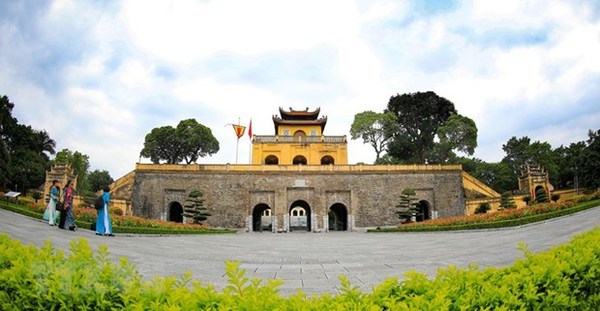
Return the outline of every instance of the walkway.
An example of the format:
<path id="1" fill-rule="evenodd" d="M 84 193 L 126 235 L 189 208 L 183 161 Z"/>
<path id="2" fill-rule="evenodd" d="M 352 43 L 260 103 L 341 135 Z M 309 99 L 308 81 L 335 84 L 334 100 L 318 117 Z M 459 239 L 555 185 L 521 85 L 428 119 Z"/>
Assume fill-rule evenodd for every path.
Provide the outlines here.
<path id="1" fill-rule="evenodd" d="M 29 244 L 42 245 L 46 239 L 52 240 L 57 247 L 67 249 L 70 241 L 79 238 L 86 238 L 95 250 L 99 244 L 106 244 L 114 257 L 128 257 L 142 275 L 148 279 L 155 275 L 174 276 L 191 270 L 194 277 L 220 288 L 228 283 L 224 274 L 224 261 L 229 260 L 239 260 L 249 277 L 284 279 L 285 283 L 280 289 L 282 294 L 290 294 L 301 288 L 306 293 L 337 293 L 339 284 L 338 275 L 346 275 L 354 285 L 367 291 L 388 277 L 401 277 L 408 269 L 435 275 L 438 268 L 454 265 L 464 267 L 471 263 L 476 263 L 481 267 L 510 265 L 523 255 L 517 248 L 518 241 L 524 241 L 534 253 L 568 241 L 576 234 L 584 232 L 600 225 L 600 206 L 583 212 L 542 223 L 507 229 L 455 232 L 371 234 L 353 232 L 305 233 L 274 234 L 270 233 L 243 233 L 222 235 L 162 236 L 120 235 L 113 237 L 99 237 L 87 230 L 72 232 L 51 227 L 41 221 L 0 209 L 0 231 Z"/>

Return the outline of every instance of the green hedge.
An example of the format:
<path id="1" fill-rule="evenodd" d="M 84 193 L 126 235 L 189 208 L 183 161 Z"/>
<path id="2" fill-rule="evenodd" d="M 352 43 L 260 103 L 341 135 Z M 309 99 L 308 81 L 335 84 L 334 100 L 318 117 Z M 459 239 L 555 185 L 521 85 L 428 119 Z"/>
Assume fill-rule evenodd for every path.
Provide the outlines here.
<path id="1" fill-rule="evenodd" d="M 146 282 L 126 258 L 122 258 L 117 265 L 110 257 L 106 247 L 101 245 L 95 255 L 85 239 L 71 241 L 69 253 L 56 249 L 50 241 L 42 247 L 26 246 L 4 234 L 0 234 L 0 310 L 275 310 L 573 310 L 600 310 L 600 229 L 596 228 L 544 253 L 532 254 L 521 244 L 524 257 L 509 267 L 480 269 L 474 266 L 464 269 L 450 267 L 440 270 L 435 278 L 429 280 L 423 273 L 407 272 L 405 280 L 388 279 L 369 292 L 363 292 L 350 284 L 346 278 L 341 278 L 341 294 L 332 296 L 328 294 L 307 296 L 301 292 L 288 297 L 279 296 L 277 288 L 284 281 L 274 280 L 264 284 L 259 280 L 247 280 L 244 270 L 239 270 L 239 263 L 227 263 L 226 268 L 229 284 L 220 292 L 213 287 L 192 279 L 189 273 L 179 277 L 158 277 Z"/>
<path id="2" fill-rule="evenodd" d="M 579 204 L 571 208 L 556 211 L 552 212 L 524 217 L 516 219 L 483 223 L 477 223 L 461 225 L 437 226 L 401 226 L 392 228 L 372 229 L 366 231 L 370 232 L 378 233 L 393 232 L 412 232 L 435 231 L 471 230 L 476 229 L 487 229 L 509 227 L 513 227 L 538 222 L 572 214 L 598 206 L 600 201 L 596 200 Z"/>

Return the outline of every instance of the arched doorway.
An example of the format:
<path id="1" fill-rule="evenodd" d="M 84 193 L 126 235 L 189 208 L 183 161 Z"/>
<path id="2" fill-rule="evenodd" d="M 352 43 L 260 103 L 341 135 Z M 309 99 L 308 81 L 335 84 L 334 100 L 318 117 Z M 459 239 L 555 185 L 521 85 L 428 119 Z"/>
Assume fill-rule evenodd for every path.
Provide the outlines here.
<path id="1" fill-rule="evenodd" d="M 261 204 L 256 205 L 253 209 L 252 218 L 252 227 L 253 225 L 252 231 L 258 232 L 263 231 L 271 231 L 272 222 L 271 215 L 271 208 L 266 204 Z"/>
<path id="2" fill-rule="evenodd" d="M 307 164 L 307 160 L 304 156 L 300 155 L 298 155 L 293 158 L 293 164 L 296 165 L 300 164 L 305 165 Z"/>
<path id="3" fill-rule="evenodd" d="M 340 203 L 334 203 L 330 208 L 328 213 L 329 225 L 329 231 L 347 231 L 347 224 L 348 214 L 347 209 L 345 205 Z"/>
<path id="4" fill-rule="evenodd" d="M 182 205 L 178 202 L 172 202 L 169 204 L 168 211 L 168 221 L 173 222 L 179 223 L 183 223 L 183 209 Z"/>
<path id="5" fill-rule="evenodd" d="M 306 133 L 302 130 L 296 130 L 298 131 L 294 132 L 293 136 L 296 137 L 302 137 L 306 136 Z"/>
<path id="6" fill-rule="evenodd" d="M 308 203 L 302 200 L 297 200 L 290 205 L 289 216 L 290 220 L 289 223 L 290 231 L 311 231 L 311 211 L 310 207 Z"/>
<path id="7" fill-rule="evenodd" d="M 275 165 L 279 164 L 279 160 L 277 156 L 274 155 L 270 155 L 265 158 L 265 164 L 268 165 Z"/>
<path id="8" fill-rule="evenodd" d="M 416 216 L 416 221 L 419 222 L 430 219 L 430 204 L 426 200 L 422 200 L 417 203 L 417 207 L 419 211 Z"/>
<path id="9" fill-rule="evenodd" d="M 321 164 L 324 165 L 331 165 L 335 164 L 334 158 L 331 156 L 327 155 L 321 158 Z"/>

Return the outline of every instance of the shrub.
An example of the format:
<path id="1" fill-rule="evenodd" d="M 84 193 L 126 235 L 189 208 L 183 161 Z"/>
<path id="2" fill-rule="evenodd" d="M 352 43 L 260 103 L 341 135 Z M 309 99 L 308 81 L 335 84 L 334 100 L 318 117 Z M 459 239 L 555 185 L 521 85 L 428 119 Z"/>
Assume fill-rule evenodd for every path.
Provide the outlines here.
<path id="1" fill-rule="evenodd" d="M 123 214 L 123 212 L 121 208 L 117 207 L 110 207 L 109 210 L 110 214 L 113 215 L 122 216 Z"/>
<path id="2" fill-rule="evenodd" d="M 536 200 L 537 203 L 544 203 L 549 201 L 546 190 L 542 187 L 538 187 L 535 192 Z"/>
<path id="3" fill-rule="evenodd" d="M 32 193 L 32 197 L 35 201 L 35 203 L 39 202 L 37 201 L 43 198 L 43 194 L 41 192 L 37 191 L 33 191 Z"/>
<path id="4" fill-rule="evenodd" d="M 482 202 L 484 203 L 480 203 L 479 207 L 475 210 L 475 214 L 484 214 L 491 209 L 490 203 L 486 202 Z"/>
<path id="5" fill-rule="evenodd" d="M 551 200 L 554 202 L 558 202 L 559 198 L 560 200 L 561 195 L 559 194 L 552 194 L 551 196 Z"/>
<path id="6" fill-rule="evenodd" d="M 501 194 L 501 198 L 500 207 L 503 208 L 508 209 L 512 209 L 516 208 L 516 205 L 512 196 L 510 192 L 511 191 L 507 191 Z"/>
<path id="7" fill-rule="evenodd" d="M 531 201 L 531 199 L 532 199 L 530 195 L 525 195 L 527 196 L 523 196 L 522 200 L 527 204 L 525 205 L 530 205 Z"/>

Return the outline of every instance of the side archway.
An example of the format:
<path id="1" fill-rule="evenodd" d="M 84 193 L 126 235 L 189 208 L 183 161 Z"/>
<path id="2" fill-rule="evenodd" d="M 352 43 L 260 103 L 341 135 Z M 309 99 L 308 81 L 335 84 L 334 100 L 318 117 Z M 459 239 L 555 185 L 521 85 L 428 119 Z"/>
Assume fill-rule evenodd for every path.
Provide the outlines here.
<path id="1" fill-rule="evenodd" d="M 321 164 L 324 165 L 331 165 L 335 164 L 334 158 L 332 156 L 326 155 L 321 158 Z"/>
<path id="2" fill-rule="evenodd" d="M 289 211 L 289 217 L 290 221 L 289 223 L 290 231 L 311 231 L 311 209 L 309 205 L 306 201 L 301 200 L 297 200 L 291 204 Z"/>
<path id="3" fill-rule="evenodd" d="M 307 163 L 307 158 L 301 155 L 298 155 L 293 158 L 293 165 L 300 165 L 298 164 L 306 165 Z"/>
<path id="4" fill-rule="evenodd" d="M 266 165 L 275 165 L 279 164 L 279 160 L 277 156 L 273 155 L 270 155 L 266 157 L 265 160 L 264 159 Z"/>
<path id="5" fill-rule="evenodd" d="M 430 219 L 430 212 L 431 208 L 429 202 L 425 200 L 422 200 L 417 203 L 417 207 L 419 210 L 419 212 L 416 217 L 416 221 L 419 222 Z"/>
<path id="6" fill-rule="evenodd" d="M 334 203 L 330 208 L 328 213 L 329 225 L 329 231 L 347 231 L 348 218 L 348 214 L 347 209 L 345 205 L 341 203 Z"/>
<path id="7" fill-rule="evenodd" d="M 182 205 L 178 202 L 174 201 L 175 202 L 171 202 L 168 206 L 168 221 L 173 222 L 179 223 L 183 223 L 183 209 Z"/>
<path id="8" fill-rule="evenodd" d="M 272 222 L 271 215 L 271 208 L 266 204 L 261 203 L 256 205 L 253 209 L 252 218 L 252 230 L 256 232 L 265 231 L 271 231 Z"/>

